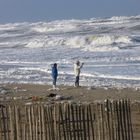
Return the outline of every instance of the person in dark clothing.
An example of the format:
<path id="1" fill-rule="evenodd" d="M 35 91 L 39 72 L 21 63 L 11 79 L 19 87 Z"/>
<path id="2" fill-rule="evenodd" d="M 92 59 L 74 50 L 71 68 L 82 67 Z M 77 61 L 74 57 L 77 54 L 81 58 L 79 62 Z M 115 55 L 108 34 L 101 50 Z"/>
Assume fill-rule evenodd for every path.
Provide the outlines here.
<path id="1" fill-rule="evenodd" d="M 53 85 L 53 89 L 56 89 L 57 76 L 58 76 L 57 64 L 55 62 L 52 67 L 52 73 Z"/>

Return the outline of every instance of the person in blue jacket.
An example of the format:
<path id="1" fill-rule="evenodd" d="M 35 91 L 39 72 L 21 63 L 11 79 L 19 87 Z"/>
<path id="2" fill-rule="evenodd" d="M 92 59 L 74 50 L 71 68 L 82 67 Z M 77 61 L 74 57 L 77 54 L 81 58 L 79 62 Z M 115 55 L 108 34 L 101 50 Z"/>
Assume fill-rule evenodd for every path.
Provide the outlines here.
<path id="1" fill-rule="evenodd" d="M 54 63 L 52 67 L 52 73 L 53 85 L 53 89 L 56 89 L 56 85 L 58 73 L 57 67 L 57 63 Z"/>

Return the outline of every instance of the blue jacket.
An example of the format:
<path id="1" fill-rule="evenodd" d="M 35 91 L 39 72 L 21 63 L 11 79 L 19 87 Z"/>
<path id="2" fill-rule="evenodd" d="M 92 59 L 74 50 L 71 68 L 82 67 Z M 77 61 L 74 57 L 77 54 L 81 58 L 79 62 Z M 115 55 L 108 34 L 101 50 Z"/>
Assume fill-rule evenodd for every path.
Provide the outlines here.
<path id="1" fill-rule="evenodd" d="M 52 67 L 52 78 L 57 78 L 58 74 L 58 72 L 57 67 L 53 66 Z"/>

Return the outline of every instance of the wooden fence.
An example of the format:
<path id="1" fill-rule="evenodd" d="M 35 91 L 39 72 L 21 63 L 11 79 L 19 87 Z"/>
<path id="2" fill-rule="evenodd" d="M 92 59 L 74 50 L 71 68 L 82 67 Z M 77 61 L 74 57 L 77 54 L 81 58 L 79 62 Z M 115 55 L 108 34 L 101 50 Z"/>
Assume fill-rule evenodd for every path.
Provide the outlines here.
<path id="1" fill-rule="evenodd" d="M 6 106 L 0 105 L 0 140 L 133 140 L 133 135 L 131 119 L 131 114 L 130 101 L 126 100 L 114 101 L 112 102 L 108 100 L 103 103 L 81 104 L 58 103 L 51 105 L 40 104 L 36 105 L 24 105 L 26 106 L 16 105 Z"/>

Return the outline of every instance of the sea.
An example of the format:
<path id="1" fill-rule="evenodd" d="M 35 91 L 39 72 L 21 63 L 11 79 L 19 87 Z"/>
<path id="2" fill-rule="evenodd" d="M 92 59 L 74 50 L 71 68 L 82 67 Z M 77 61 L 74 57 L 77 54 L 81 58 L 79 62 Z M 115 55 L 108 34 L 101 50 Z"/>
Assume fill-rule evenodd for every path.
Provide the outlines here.
<path id="1" fill-rule="evenodd" d="M 51 68 L 54 62 L 58 64 L 58 75 L 57 85 L 74 85 L 75 75 L 74 77 L 73 67 L 74 63 L 78 60 L 82 63 L 83 61 L 84 65 L 82 69 L 81 68 L 80 83 L 81 86 L 93 87 L 112 88 L 132 88 L 136 89 L 136 90 L 140 88 L 140 15 L 135 16 L 123 16 L 117 17 L 95 18 L 79 20 L 78 19 L 62 20 L 49 21 L 12 23 L 0 24 L 0 84 L 24 83 L 35 84 L 41 84 L 52 85 Z"/>

